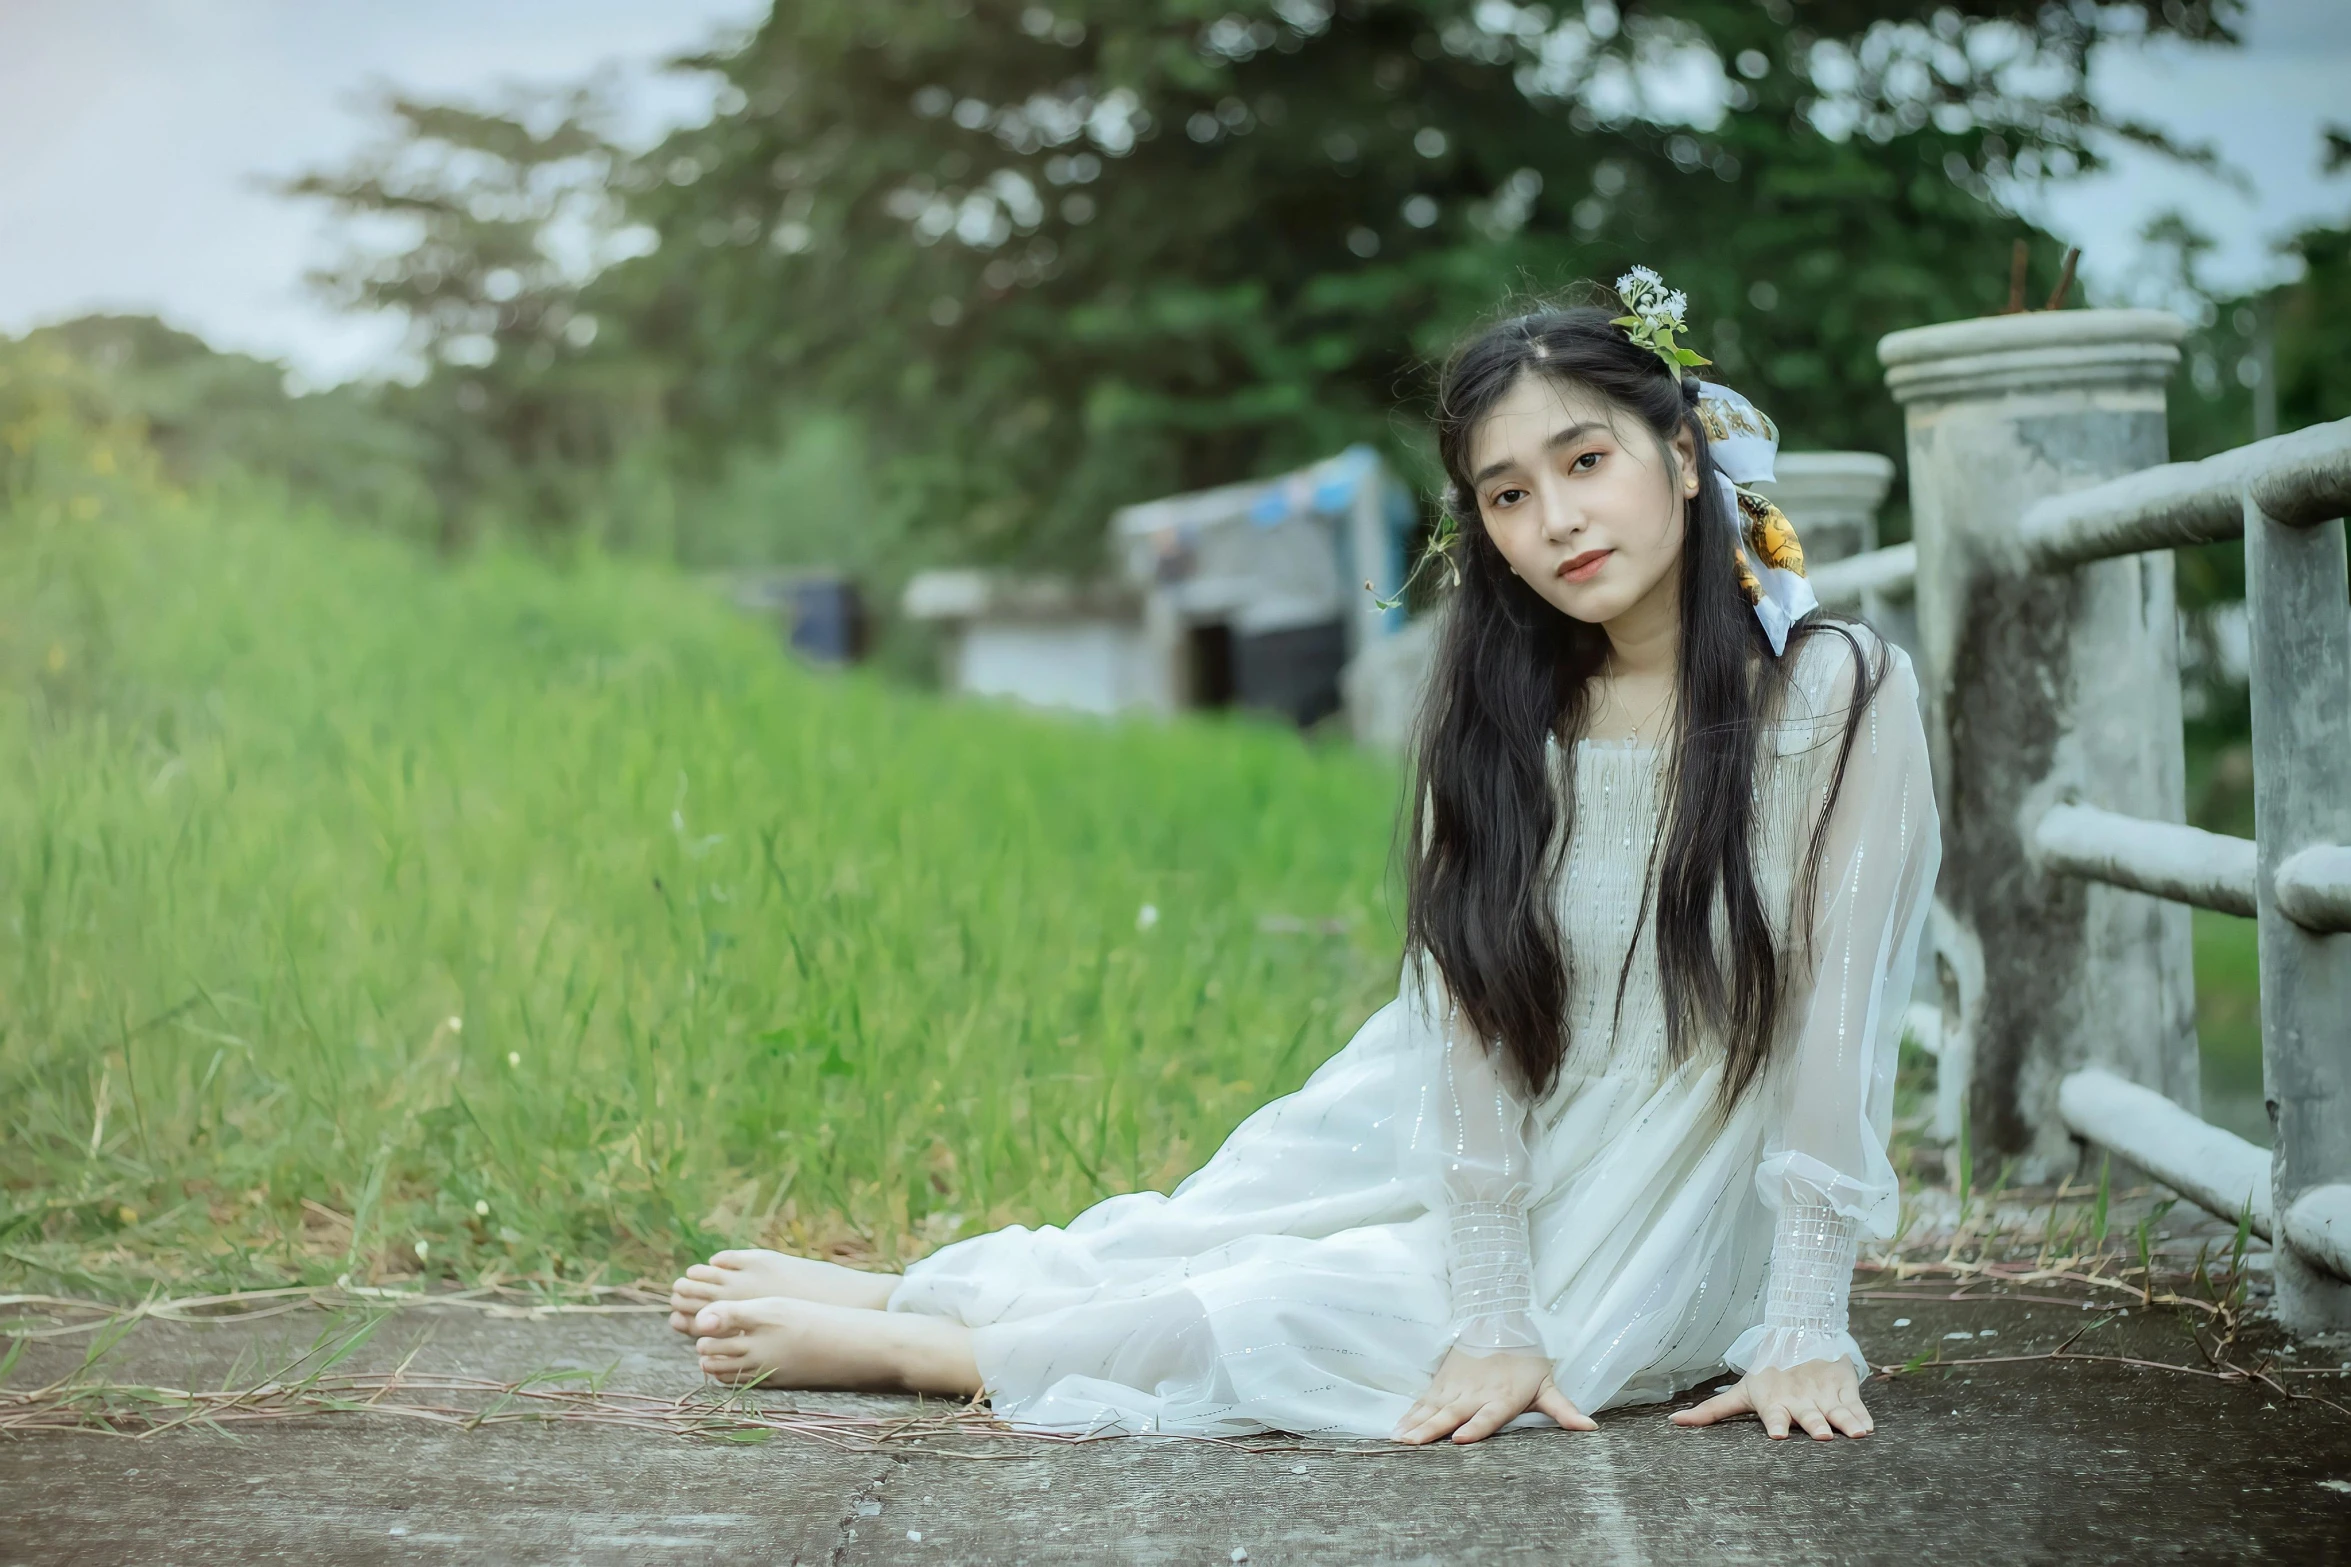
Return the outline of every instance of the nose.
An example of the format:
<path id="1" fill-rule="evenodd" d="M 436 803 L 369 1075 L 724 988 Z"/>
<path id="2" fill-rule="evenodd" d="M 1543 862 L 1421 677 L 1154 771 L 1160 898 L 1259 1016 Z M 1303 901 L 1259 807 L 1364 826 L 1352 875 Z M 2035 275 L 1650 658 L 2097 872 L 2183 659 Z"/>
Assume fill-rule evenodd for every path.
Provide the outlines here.
<path id="1" fill-rule="evenodd" d="M 1542 533 L 1546 541 L 1556 545 L 1563 544 L 1575 538 L 1584 530 L 1585 520 L 1582 510 L 1571 498 L 1566 485 L 1553 478 L 1544 483 L 1540 495 L 1542 506 Z"/>

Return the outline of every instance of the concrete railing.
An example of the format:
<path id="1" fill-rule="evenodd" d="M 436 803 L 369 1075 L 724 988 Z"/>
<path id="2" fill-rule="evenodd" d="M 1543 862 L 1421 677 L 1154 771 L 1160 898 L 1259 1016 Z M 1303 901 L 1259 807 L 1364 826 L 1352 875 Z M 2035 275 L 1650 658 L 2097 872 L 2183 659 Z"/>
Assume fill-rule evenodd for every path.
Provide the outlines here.
<path id="1" fill-rule="evenodd" d="M 2245 536 L 2252 631 L 2257 839 L 2251 842 L 2073 805 L 2054 806 L 2035 827 L 2044 865 L 2118 886 L 2257 919 L 2266 1074 L 2277 1135 L 2273 1154 L 2203 1124 L 2162 1100 L 2163 1112 L 2134 1113 L 2150 1091 L 2088 1068 L 2062 1081 L 2060 1111 L 2071 1130 L 2113 1149 L 2224 1217 L 2246 1210 L 2279 1246 L 2279 1312 L 2304 1330 L 2351 1327 L 2351 1252 L 2351 1025 L 2351 778 L 2351 600 L 2346 591 L 2342 512 L 2351 508 L 2351 420 L 2253 444 L 2202 463 L 2169 465 L 2034 507 L 2019 530 L 2028 557 L 2039 570 L 2059 573 L 2111 553 Z M 2218 1202 L 2201 1186 L 2222 1171 L 2257 1170 L 2258 1190 L 2239 1195 L 2240 1180 L 2223 1181 Z"/>
<path id="2" fill-rule="evenodd" d="M 2076 1162 L 2075 1137 L 2104 1145 L 2226 1219 L 2250 1213 L 2254 1229 L 2277 1240 L 2277 1313 L 2296 1332 L 2351 1330 L 2351 621 L 2342 514 L 2351 508 L 2351 420 L 2304 430 L 2196 463 L 2164 464 L 2164 392 L 2183 324 L 2155 311 L 2074 311 L 1992 318 L 1891 334 L 1879 347 L 1909 429 L 1915 553 L 1853 556 L 1823 576 L 1848 601 L 1911 578 L 1947 845 L 1934 930 L 1944 1072 L 1960 1071 L 1977 1145 L 2042 1178 Z M 2256 838 L 2252 842 L 2186 827 L 2172 546 L 2244 538 L 2252 650 Z M 2187 905 L 2257 919 L 2266 1097 L 2276 1135 L 2269 1153 L 2200 1119 Z"/>
<path id="3" fill-rule="evenodd" d="M 1907 542 L 1836 560 L 1808 573 L 1816 595 L 1824 605 L 1835 607 L 1860 605 L 1873 593 L 1890 597 L 1908 597 L 1913 593 L 1916 570 L 1916 545 Z"/>

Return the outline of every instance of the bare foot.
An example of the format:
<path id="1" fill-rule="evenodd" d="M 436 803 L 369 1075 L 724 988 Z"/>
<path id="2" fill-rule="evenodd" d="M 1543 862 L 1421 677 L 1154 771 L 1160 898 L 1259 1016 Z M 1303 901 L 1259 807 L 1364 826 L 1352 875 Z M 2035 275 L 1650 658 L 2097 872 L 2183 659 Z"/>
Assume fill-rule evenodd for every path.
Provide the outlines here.
<path id="1" fill-rule="evenodd" d="M 945 1318 L 906 1312 L 881 1312 L 786 1298 L 718 1302 L 700 1309 L 693 1320 L 699 1364 L 705 1375 L 730 1384 L 815 1389 L 907 1391 L 975 1396 L 981 1385 L 969 1345 L 969 1330 Z"/>
<path id="2" fill-rule="evenodd" d="M 707 1264 L 694 1264 L 674 1283 L 669 1323 L 676 1332 L 694 1337 L 693 1316 L 704 1307 L 719 1301 L 738 1301 L 782 1297 L 876 1310 L 882 1309 L 902 1276 L 868 1272 L 814 1259 L 791 1256 L 770 1250 L 749 1249 L 718 1252 Z"/>

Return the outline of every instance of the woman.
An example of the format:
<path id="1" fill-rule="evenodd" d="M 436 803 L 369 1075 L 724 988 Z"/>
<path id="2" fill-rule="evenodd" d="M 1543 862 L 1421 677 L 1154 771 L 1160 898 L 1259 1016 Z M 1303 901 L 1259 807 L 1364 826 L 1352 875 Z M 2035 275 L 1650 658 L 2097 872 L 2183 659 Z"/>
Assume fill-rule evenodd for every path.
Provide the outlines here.
<path id="1" fill-rule="evenodd" d="M 1033 1429 L 1328 1433 L 1472 1442 L 1510 1425 L 1594 1426 L 1589 1410 L 1665 1398 L 1730 1366 L 1736 1386 L 1671 1418 L 1692 1426 L 1752 1412 L 1771 1435 L 1862 1436 L 1873 1428 L 1857 1386 L 1870 1369 L 1846 1329 L 1846 1298 L 1861 1236 L 1893 1233 L 1899 1194 L 1885 1151 L 1900 1020 L 1940 851 L 1915 679 L 1899 649 L 1817 609 L 1787 520 L 1738 482 L 1768 476 L 1777 432 L 1744 398 L 1690 374 L 1679 297 L 1636 268 L 1611 307 L 1547 308 L 1501 322 L 1458 349 L 1443 373 L 1435 424 L 1450 488 L 1437 550 L 1455 576 L 1417 736 L 1405 962 L 1399 992 L 1296 1092 L 1260 1108 L 1175 1192 L 1116 1195 L 1059 1227 L 1012 1227 L 949 1244 L 896 1277 L 759 1252 L 725 1252 L 676 1282 L 673 1319 L 714 1377 L 802 1387 L 887 1386 L 990 1397 L 1000 1416 Z"/>

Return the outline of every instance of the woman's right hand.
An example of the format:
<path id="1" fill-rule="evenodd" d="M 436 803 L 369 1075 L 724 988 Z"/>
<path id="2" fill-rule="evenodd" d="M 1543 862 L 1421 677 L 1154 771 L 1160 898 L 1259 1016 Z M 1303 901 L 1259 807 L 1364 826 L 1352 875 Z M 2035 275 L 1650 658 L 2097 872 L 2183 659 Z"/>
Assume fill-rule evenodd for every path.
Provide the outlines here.
<path id="1" fill-rule="evenodd" d="M 1555 1386 L 1548 1359 L 1538 1354 L 1503 1352 L 1475 1355 L 1456 1348 L 1449 1351 L 1428 1388 L 1390 1434 L 1393 1440 L 1419 1445 L 1449 1434 L 1454 1442 L 1464 1444 L 1481 1440 L 1529 1409 L 1540 1410 L 1566 1429 L 1597 1430 L 1596 1422 L 1579 1411 Z"/>

